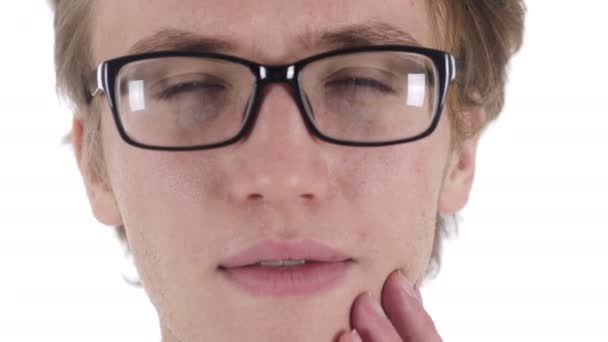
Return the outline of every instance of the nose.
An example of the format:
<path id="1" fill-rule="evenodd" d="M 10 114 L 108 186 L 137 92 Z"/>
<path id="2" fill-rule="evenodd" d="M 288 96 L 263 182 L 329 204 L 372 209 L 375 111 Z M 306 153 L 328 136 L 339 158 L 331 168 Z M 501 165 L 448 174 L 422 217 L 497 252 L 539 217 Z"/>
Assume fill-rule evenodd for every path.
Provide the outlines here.
<path id="1" fill-rule="evenodd" d="M 287 203 L 295 201 L 318 202 L 326 197 L 329 190 L 328 163 L 321 144 L 308 130 L 297 105 L 286 85 L 268 85 L 261 96 L 259 106 L 253 127 L 245 138 L 234 146 L 234 158 L 230 166 L 231 170 L 230 194 L 234 201 L 243 202 Z"/>

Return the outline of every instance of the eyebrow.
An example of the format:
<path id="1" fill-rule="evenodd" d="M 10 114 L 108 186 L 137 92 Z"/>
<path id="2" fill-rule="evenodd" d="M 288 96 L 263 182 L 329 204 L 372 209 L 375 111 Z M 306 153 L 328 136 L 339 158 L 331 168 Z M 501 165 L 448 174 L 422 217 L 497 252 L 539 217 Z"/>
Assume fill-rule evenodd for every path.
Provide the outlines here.
<path id="1" fill-rule="evenodd" d="M 204 36 L 193 32 L 170 28 L 161 30 L 150 36 L 143 38 L 133 45 L 128 51 L 131 54 L 139 54 L 160 51 L 187 51 L 204 52 L 234 50 L 236 48 L 235 44 L 225 39 Z"/>
<path id="2" fill-rule="evenodd" d="M 319 31 L 313 30 L 309 31 L 298 39 L 301 45 L 309 49 L 322 48 L 343 48 L 367 45 L 407 45 L 420 46 L 417 40 L 409 33 L 393 25 L 387 23 L 371 22 L 372 23 L 350 25 L 333 30 Z M 237 43 L 224 38 L 204 36 L 193 32 L 171 28 L 166 28 L 138 41 L 127 51 L 131 54 L 139 54 L 160 51 L 220 52 L 237 50 Z"/>
<path id="3" fill-rule="evenodd" d="M 312 33 L 305 37 L 305 45 L 313 45 L 328 46 L 336 48 L 349 47 L 365 45 L 409 45 L 420 46 L 417 40 L 408 32 L 396 26 L 387 23 L 373 22 L 372 23 L 352 25 L 340 28 L 337 30 L 324 32 L 319 35 Z M 318 35 L 320 38 L 313 38 Z"/>

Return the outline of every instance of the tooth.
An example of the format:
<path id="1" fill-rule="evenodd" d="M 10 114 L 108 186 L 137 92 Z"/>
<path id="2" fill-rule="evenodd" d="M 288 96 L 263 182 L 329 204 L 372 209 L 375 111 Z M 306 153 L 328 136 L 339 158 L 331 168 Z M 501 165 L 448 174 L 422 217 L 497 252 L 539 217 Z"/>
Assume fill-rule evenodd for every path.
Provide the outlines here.
<path id="1" fill-rule="evenodd" d="M 282 266 L 282 261 L 280 260 L 278 261 L 264 261 L 260 262 L 261 267 L 262 266 L 266 266 L 277 267 Z"/>
<path id="2" fill-rule="evenodd" d="M 260 262 L 261 267 L 262 266 L 273 267 L 288 267 L 293 266 L 302 265 L 306 264 L 306 260 L 279 260 L 275 261 L 264 261 Z"/>
<path id="3" fill-rule="evenodd" d="M 304 260 L 287 260 L 283 262 L 283 266 L 291 266 L 302 265 L 306 263 L 306 261 Z"/>

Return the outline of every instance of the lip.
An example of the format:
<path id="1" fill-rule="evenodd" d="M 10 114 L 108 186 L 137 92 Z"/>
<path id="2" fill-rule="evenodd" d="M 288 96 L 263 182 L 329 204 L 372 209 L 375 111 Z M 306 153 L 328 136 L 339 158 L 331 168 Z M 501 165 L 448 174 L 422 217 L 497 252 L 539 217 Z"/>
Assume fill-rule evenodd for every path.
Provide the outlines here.
<path id="1" fill-rule="evenodd" d="M 226 260 L 218 268 L 223 277 L 234 285 L 254 296 L 275 296 L 308 295 L 336 288 L 345 279 L 354 260 L 344 253 L 321 243 L 312 240 L 291 242 L 265 240 Z M 309 260 L 305 265 L 289 267 L 263 267 L 257 264 L 262 261 L 283 260 L 289 260 L 304 259 Z"/>
<path id="2" fill-rule="evenodd" d="M 342 262 L 353 259 L 343 252 L 328 246 L 320 242 L 312 240 L 286 241 L 280 241 L 264 240 L 225 260 L 220 266 L 221 269 L 227 269 L 241 267 L 258 263 L 262 261 L 283 260 L 295 260 L 304 259 L 319 262 Z"/>

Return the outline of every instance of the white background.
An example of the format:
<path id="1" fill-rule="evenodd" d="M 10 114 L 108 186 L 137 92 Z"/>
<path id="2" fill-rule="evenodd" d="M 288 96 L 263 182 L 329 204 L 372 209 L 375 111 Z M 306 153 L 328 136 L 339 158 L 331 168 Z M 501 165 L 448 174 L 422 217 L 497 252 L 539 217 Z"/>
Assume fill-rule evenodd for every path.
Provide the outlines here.
<path id="1" fill-rule="evenodd" d="M 605 106 L 608 95 L 608 32 L 603 1 L 550 1 L 530 0 L 524 49 L 512 62 L 507 104 L 502 116 L 482 139 L 476 182 L 469 206 L 464 210 L 459 236 L 446 245 L 442 273 L 422 290 L 426 305 L 446 341 L 608 341 L 608 266 L 608 224 L 606 195 L 608 191 L 608 111 Z M 111 229 L 98 225 L 91 214 L 70 149 L 59 144 L 70 125 L 70 112 L 55 99 L 52 57 L 52 22 L 50 10 L 41 1 L 4 1 L 0 2 L 0 328 L 0 341 L 159 341 L 155 314 L 142 290 L 128 286 L 122 279 L 123 255 Z"/>

